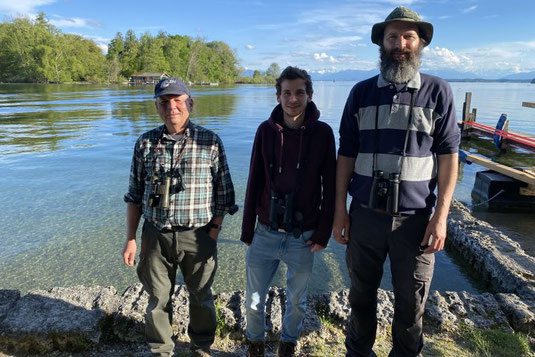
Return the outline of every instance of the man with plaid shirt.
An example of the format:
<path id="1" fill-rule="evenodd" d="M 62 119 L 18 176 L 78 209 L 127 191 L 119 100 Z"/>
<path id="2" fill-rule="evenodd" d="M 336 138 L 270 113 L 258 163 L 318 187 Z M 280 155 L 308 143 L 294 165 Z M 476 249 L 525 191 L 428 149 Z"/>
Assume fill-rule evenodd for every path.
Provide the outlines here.
<path id="1" fill-rule="evenodd" d="M 124 264 L 134 266 L 137 247 L 135 234 L 142 214 L 144 218 L 141 243 L 140 261 L 136 271 L 149 297 L 146 318 L 145 335 L 154 356 L 172 356 L 174 347 L 172 336 L 171 297 L 174 292 L 177 267 L 181 269 L 189 294 L 190 321 L 188 327 L 188 334 L 191 340 L 191 349 L 194 356 L 209 356 L 217 325 L 211 287 L 217 266 L 217 251 L 216 242 L 224 216 L 237 210 L 233 186 L 221 140 L 215 133 L 192 123 L 188 116 L 194 104 L 187 86 L 178 78 L 165 78 L 155 86 L 155 102 L 157 111 L 164 124 L 141 135 L 135 144 L 128 191 L 124 198 L 127 205 L 127 233 L 123 256 Z"/>

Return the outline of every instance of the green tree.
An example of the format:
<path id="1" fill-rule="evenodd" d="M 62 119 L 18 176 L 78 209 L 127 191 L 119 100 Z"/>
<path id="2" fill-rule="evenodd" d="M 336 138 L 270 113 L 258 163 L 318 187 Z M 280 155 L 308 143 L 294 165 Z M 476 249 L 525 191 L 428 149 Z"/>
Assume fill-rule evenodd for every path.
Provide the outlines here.
<path id="1" fill-rule="evenodd" d="M 182 36 L 178 35 L 173 35 L 167 37 L 165 44 L 163 48 L 164 55 L 168 63 L 167 62 L 168 73 L 173 76 L 181 78 L 186 78 L 187 69 L 190 52 L 189 46 L 188 44 L 190 40 L 189 37 Z"/>
<path id="2" fill-rule="evenodd" d="M 17 18 L 9 22 L 3 22 L 0 26 L 0 71 L 0 80 L 10 82 L 63 82 L 77 80 L 95 80 L 102 81 L 105 77 L 105 58 L 99 47 L 92 41 L 77 35 L 64 34 L 48 22 L 44 14 L 40 13 L 33 22 L 27 18 Z"/>
<path id="3" fill-rule="evenodd" d="M 140 70 L 138 58 L 140 43 L 132 30 L 128 30 L 125 35 L 123 55 L 120 58 L 121 66 L 122 70 L 121 74 L 126 78 L 130 78 L 132 74 Z"/>
<path id="4" fill-rule="evenodd" d="M 276 63 L 272 63 L 268 68 L 266 72 L 266 76 L 270 76 L 274 78 L 278 78 L 280 76 L 281 70 L 278 64 Z"/>
<path id="5" fill-rule="evenodd" d="M 262 75 L 260 71 L 258 70 L 254 70 L 253 74 L 253 78 L 257 78 L 262 77 Z"/>

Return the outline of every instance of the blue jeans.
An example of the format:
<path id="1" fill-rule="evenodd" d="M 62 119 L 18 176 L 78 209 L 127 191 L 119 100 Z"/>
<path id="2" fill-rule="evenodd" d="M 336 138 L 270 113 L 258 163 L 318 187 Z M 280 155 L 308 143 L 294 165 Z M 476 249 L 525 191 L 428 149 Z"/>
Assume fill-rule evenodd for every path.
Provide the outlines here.
<path id="1" fill-rule="evenodd" d="M 299 238 L 295 238 L 292 233 L 278 232 L 265 225 L 258 223 L 252 242 L 246 253 L 246 273 L 247 277 L 246 296 L 246 318 L 247 322 L 246 335 L 250 341 L 263 341 L 265 337 L 265 317 L 264 311 L 267 292 L 281 260 L 287 265 L 287 274 L 286 307 L 283 319 L 281 341 L 296 343 L 301 331 L 306 309 L 307 289 L 309 279 L 312 273 L 314 254 L 310 252 L 310 247 L 305 242 L 310 239 L 314 231 L 306 231 Z"/>

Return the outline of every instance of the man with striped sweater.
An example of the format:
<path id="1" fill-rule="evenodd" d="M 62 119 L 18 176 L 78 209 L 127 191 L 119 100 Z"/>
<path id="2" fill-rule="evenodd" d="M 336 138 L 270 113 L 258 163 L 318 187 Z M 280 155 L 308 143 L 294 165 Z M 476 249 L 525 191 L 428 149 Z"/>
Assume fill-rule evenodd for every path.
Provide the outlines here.
<path id="1" fill-rule="evenodd" d="M 395 296 L 395 310 L 392 328 L 393 346 L 390 356 L 419 356 L 423 347 L 422 318 L 433 272 L 435 252 L 443 249 L 446 236 L 447 218 L 457 176 L 459 133 L 456 123 L 452 92 L 448 84 L 439 78 L 419 73 L 422 49 L 430 43 L 433 35 L 433 26 L 411 10 L 400 6 L 392 11 L 385 21 L 374 25 L 372 31 L 372 42 L 380 47 L 380 74 L 356 84 L 349 95 L 340 124 L 340 144 L 337 163 L 336 202 L 333 230 L 335 239 L 342 244 L 347 245 L 346 260 L 351 282 L 349 299 L 352 310 L 350 325 L 346 340 L 347 356 L 372 356 L 377 324 L 376 310 L 378 289 L 383 272 L 383 264 L 388 254 L 391 263 L 392 283 Z M 346 207 L 347 192 L 352 196 L 349 216 Z"/>

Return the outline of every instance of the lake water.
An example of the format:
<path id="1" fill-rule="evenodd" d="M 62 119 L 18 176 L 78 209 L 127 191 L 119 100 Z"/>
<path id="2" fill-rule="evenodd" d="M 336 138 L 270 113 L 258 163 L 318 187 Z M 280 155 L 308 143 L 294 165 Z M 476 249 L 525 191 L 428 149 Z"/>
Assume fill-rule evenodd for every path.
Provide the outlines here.
<path id="1" fill-rule="evenodd" d="M 125 232 L 125 205 L 122 198 L 127 188 L 130 163 L 134 142 L 140 134 L 160 124 L 153 104 L 152 89 L 115 86 L 71 85 L 0 85 L 0 200 L 2 207 L 0 218 L 0 288 L 16 288 L 22 290 L 74 285 L 113 285 L 120 291 L 137 280 L 134 270 L 123 265 L 121 255 Z M 273 87 L 261 85 L 241 85 L 232 87 L 191 88 L 196 102 L 192 120 L 217 132 L 224 142 L 240 208 L 243 202 L 251 147 L 256 128 L 269 114 L 276 103 Z M 452 83 L 459 119 L 465 92 L 472 91 L 472 105 L 478 109 L 478 122 L 494 125 L 502 112 L 509 113 L 511 129 L 535 133 L 535 109 L 521 107 L 521 102 L 535 100 L 535 85 L 503 83 Z M 214 285 L 215 292 L 245 289 L 244 258 L 246 247 L 239 240 L 242 211 L 235 215 L 226 217 L 219 241 L 219 268 Z M 344 257 L 344 248 L 332 240 L 327 249 L 316 256 L 314 277 L 310 289 L 313 293 L 346 288 L 349 284 Z M 432 289 L 478 291 L 483 288 L 470 275 L 470 271 L 453 252 L 438 252 Z M 314 100 L 322 113 L 322 119 L 331 125 L 337 134 L 340 116 L 353 82 L 315 82 Z M 531 232 L 535 231 L 535 220 L 532 214 L 491 214 L 480 212 L 481 217 L 497 224 L 517 239 L 531 254 L 535 253 Z M 462 145 L 464 149 L 492 156 L 495 160 L 521 166 L 534 165 L 533 154 L 513 152 L 498 156 L 487 140 L 474 140 Z M 470 193 L 478 166 L 464 166 L 455 197 L 471 206 Z M 273 285 L 284 286 L 284 269 L 280 269 Z M 390 275 L 387 267 L 381 287 L 390 290 Z"/>

